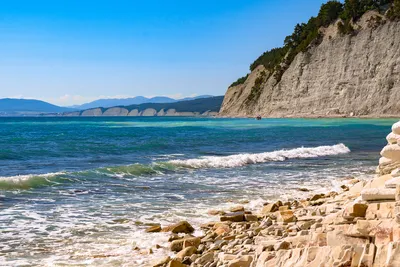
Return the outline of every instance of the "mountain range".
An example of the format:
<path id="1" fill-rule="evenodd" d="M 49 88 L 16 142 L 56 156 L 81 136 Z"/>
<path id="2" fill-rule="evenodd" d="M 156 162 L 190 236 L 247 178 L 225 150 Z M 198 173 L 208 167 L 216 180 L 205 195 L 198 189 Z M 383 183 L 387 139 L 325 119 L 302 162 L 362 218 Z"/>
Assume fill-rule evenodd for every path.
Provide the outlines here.
<path id="1" fill-rule="evenodd" d="M 182 98 L 184 99 L 175 99 L 167 97 L 159 96 L 154 97 L 150 98 L 139 96 L 131 98 L 111 99 L 100 99 L 87 103 L 80 105 L 76 105 L 69 107 L 72 108 L 82 110 L 93 108 L 101 107 L 105 108 L 117 106 L 121 106 L 138 105 L 148 103 L 172 103 L 180 101 L 192 100 L 196 99 L 213 97 L 210 95 L 201 95 L 201 96 Z"/>
<path id="2" fill-rule="evenodd" d="M 0 100 L 0 114 L 7 115 L 29 114 L 48 113 L 58 113 L 74 111 L 75 109 L 57 106 L 40 100 L 28 99 L 17 99 L 5 98 Z"/>
<path id="3" fill-rule="evenodd" d="M 213 96 L 203 95 L 202 96 L 190 97 L 177 100 L 172 98 L 157 96 L 159 97 L 148 98 L 141 96 L 124 99 L 100 99 L 86 104 L 69 107 L 62 107 L 39 100 L 31 99 L 16 99 L 8 98 L 0 99 L 0 115 L 6 116 L 10 115 L 14 116 L 23 115 L 37 115 L 45 113 L 61 113 L 78 111 L 101 107 L 102 108 L 116 107 L 138 105 L 151 103 L 156 104 L 168 103 L 168 104 L 185 101 L 207 98 L 209 98 Z"/>

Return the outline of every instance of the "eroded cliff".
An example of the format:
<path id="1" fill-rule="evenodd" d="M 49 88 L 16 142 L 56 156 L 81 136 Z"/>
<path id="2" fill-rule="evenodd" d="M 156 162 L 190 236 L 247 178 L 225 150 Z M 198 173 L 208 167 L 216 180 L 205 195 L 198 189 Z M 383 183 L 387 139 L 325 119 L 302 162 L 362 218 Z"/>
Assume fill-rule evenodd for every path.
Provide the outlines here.
<path id="1" fill-rule="evenodd" d="M 400 22 L 390 21 L 376 12 L 368 12 L 356 23 L 357 33 L 350 35 L 342 35 L 337 32 L 337 23 L 325 28 L 319 29 L 323 39 L 320 44 L 311 46 L 304 52 L 299 53 L 290 64 L 279 81 L 261 65 L 252 71 L 243 84 L 231 87 L 227 90 L 219 115 L 224 116 L 253 116 L 260 115 L 266 117 L 304 117 L 367 116 L 375 117 L 400 115 Z M 383 19 L 375 21 L 378 16 Z"/>

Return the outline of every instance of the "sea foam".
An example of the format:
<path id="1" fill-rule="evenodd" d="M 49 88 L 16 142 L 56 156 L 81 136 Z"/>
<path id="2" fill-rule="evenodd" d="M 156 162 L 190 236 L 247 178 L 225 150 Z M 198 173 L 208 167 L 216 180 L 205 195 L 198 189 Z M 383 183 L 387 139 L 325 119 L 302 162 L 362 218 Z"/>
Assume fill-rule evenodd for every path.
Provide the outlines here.
<path id="1" fill-rule="evenodd" d="M 180 160 L 174 160 L 168 162 L 181 167 L 192 168 L 230 168 L 244 166 L 246 165 L 276 161 L 284 161 L 290 159 L 312 158 L 326 156 L 344 154 L 349 153 L 350 149 L 343 144 L 338 144 L 331 146 L 321 146 L 308 148 L 304 147 L 287 150 L 280 150 L 269 152 L 250 154 L 240 154 L 220 157 L 214 156 L 207 156 L 196 159 Z"/>

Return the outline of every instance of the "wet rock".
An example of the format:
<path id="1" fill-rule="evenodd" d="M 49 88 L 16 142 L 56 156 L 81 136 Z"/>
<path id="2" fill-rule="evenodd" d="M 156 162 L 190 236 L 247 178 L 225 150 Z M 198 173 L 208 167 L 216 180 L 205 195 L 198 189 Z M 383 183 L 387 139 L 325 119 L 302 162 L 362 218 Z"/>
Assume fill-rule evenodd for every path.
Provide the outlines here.
<path id="1" fill-rule="evenodd" d="M 192 246 L 197 248 L 200 244 L 201 243 L 201 239 L 197 237 L 188 237 L 190 238 L 185 238 L 177 240 L 171 242 L 170 246 L 170 250 L 173 251 L 178 252 L 182 250 L 184 248 Z"/>
<path id="2" fill-rule="evenodd" d="M 161 230 L 161 225 L 156 225 L 152 226 L 146 229 L 145 232 L 150 233 L 160 232 Z"/>
<path id="3" fill-rule="evenodd" d="M 314 195 L 314 196 L 310 198 L 310 201 L 315 201 L 325 197 L 325 195 L 323 194 L 318 194 Z"/>
<path id="4" fill-rule="evenodd" d="M 194 228 L 186 221 L 181 221 L 181 222 L 168 226 L 162 229 L 162 232 L 182 233 L 192 233 L 194 232 Z"/>
<path id="5" fill-rule="evenodd" d="M 245 219 L 244 214 L 246 214 L 242 211 L 238 212 L 229 213 L 225 215 L 220 217 L 220 220 L 223 221 L 240 222 L 244 221 Z"/>
<path id="6" fill-rule="evenodd" d="M 228 210 L 231 212 L 235 212 L 244 211 L 245 210 L 243 206 L 234 206 L 236 207 L 232 207 Z"/>

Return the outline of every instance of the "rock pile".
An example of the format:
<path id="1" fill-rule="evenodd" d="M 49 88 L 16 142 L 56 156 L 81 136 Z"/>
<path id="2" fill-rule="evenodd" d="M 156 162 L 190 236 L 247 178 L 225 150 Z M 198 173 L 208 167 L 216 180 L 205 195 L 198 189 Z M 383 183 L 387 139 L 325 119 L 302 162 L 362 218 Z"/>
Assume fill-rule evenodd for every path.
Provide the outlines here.
<path id="1" fill-rule="evenodd" d="M 351 266 L 358 267 L 365 266 L 378 267 L 400 266 L 400 223 L 400 180 L 400 122 L 393 125 L 392 133 L 387 136 L 388 145 L 382 150 L 376 177 L 368 181 L 351 180 L 341 193 L 318 194 L 306 199 L 287 202 L 279 201 L 265 204 L 261 210 L 256 213 L 251 212 L 240 206 L 233 207 L 228 213 L 216 211 L 209 212 L 215 215 L 220 214 L 220 221 L 207 223 L 201 226 L 205 235 L 198 237 L 192 236 L 193 228 L 187 221 L 161 229 L 157 227 L 159 231 L 171 231 L 169 249 L 177 253 L 174 257 L 168 257 L 159 261 L 151 266 L 182 267 L 186 266 L 199 267 L 276 267 Z M 147 232 L 154 232 L 154 227 Z"/>

